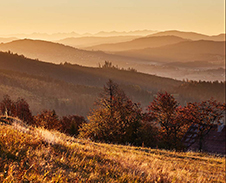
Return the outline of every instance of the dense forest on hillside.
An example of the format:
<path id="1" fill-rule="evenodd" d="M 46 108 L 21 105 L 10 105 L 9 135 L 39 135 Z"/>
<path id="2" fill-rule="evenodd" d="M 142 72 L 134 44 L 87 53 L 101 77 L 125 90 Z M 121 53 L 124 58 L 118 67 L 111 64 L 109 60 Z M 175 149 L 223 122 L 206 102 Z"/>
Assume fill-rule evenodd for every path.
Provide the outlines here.
<path id="1" fill-rule="evenodd" d="M 103 89 L 97 98 L 92 108 L 91 106 L 90 113 L 86 116 L 88 121 L 82 116 L 77 114 L 60 116 L 57 114 L 55 109 L 51 110 L 45 109 L 37 114 L 33 115 L 26 100 L 22 98 L 17 98 L 17 100 L 13 100 L 9 95 L 4 95 L 3 99 L 0 103 L 0 114 L 6 120 L 8 116 L 17 117 L 26 123 L 33 126 L 40 126 L 50 130 L 54 129 L 70 135 L 77 136 L 81 138 L 88 138 L 92 140 L 110 143 L 125 144 L 130 144 L 138 146 L 157 147 L 168 149 L 182 150 L 185 148 L 182 142 L 182 139 L 188 129 L 192 125 L 196 125 L 198 129 L 196 137 L 200 139 L 200 143 L 205 136 L 206 132 L 207 131 L 212 129 L 214 124 L 220 124 L 224 113 L 226 105 L 213 99 L 211 99 L 199 102 L 188 103 L 184 106 L 180 105 L 173 95 L 169 94 L 166 92 L 158 92 L 157 94 L 144 111 L 140 104 L 131 100 L 119 86 L 119 85 L 110 80 L 104 85 Z M 68 106 L 61 106 L 57 96 L 56 107 L 61 107 L 69 110 Z M 77 107 L 69 106 L 73 109 L 80 109 Z M 203 150 L 201 144 L 199 150 Z"/>
<path id="2" fill-rule="evenodd" d="M 14 100 L 18 97 L 22 97 L 26 99 L 30 104 L 32 111 L 36 113 L 44 109 L 55 109 L 60 115 L 67 114 L 78 114 L 85 115 L 89 112 L 89 107 L 92 106 L 95 99 L 100 91 L 100 88 L 81 85 L 74 85 L 66 82 L 45 77 L 29 75 L 24 73 L 20 73 L 11 71 L 1 70 L 0 73 L 0 77 L 1 81 L 0 86 L 1 88 L 0 95 L 2 98 L 5 94 L 9 94 Z"/>
<path id="3" fill-rule="evenodd" d="M 172 172 L 179 171 L 180 181 L 195 180 L 199 179 L 200 163 L 207 162 L 206 157 L 204 161 L 198 157 L 182 155 L 174 151 L 186 151 L 188 147 L 184 143 L 183 138 L 192 124 L 198 128 L 196 138 L 199 142 L 199 151 L 203 150 L 204 139 L 215 124 L 221 124 L 223 115 L 225 111 L 225 82 L 213 82 L 185 80 L 181 81 L 140 73 L 135 68 L 123 69 L 107 61 L 96 69 L 67 63 L 53 64 L 27 58 L 22 55 L 0 52 L 0 130 L 5 133 L 0 133 L 1 140 L 0 151 L 0 181 L 5 179 L 16 182 L 20 180 L 31 181 L 36 180 L 65 181 L 77 179 L 87 181 L 99 181 L 99 175 L 104 176 L 105 180 L 136 181 L 167 181 L 171 182 L 177 180 Z M 223 171 L 221 159 L 217 159 L 218 165 L 210 170 L 205 167 L 211 177 L 205 176 L 201 177 L 203 181 L 216 180 L 223 180 L 221 174 L 213 173 L 213 171 L 219 172 Z M 162 173 L 162 166 L 168 167 L 173 158 L 172 169 L 167 169 L 170 173 Z M 184 173 L 184 168 L 189 164 L 192 174 Z M 147 165 L 148 159 L 153 166 L 153 158 L 156 163 L 154 168 Z M 200 162 L 196 165 L 190 164 L 194 159 Z M 163 151 L 157 149 L 167 149 L 174 150 L 173 152 Z M 140 165 L 139 161 L 144 161 L 146 166 Z M 114 144 L 130 145 L 125 147 Z M 153 171 L 150 178 L 150 167 Z M 177 166 L 174 165 L 177 158 L 178 160 Z M 98 176 L 93 178 L 93 172 Z M 211 159 L 212 164 L 217 162 Z M 151 147 L 151 150 L 143 147 Z M 95 143 L 102 142 L 107 144 Z"/>
<path id="4" fill-rule="evenodd" d="M 110 67 L 98 68 L 86 67 L 68 63 L 60 64 L 55 64 L 43 62 L 42 61 L 25 58 L 24 56 L 19 56 L 16 54 L 12 54 L 8 53 L 0 52 L 0 65 L 1 69 L 21 72 L 29 74 L 50 77 L 54 79 L 58 79 L 75 84 L 80 84 L 94 86 L 98 86 L 102 87 L 105 82 L 110 78 L 117 82 L 117 83 L 131 85 L 139 85 L 142 89 L 153 90 L 157 91 L 160 88 L 164 90 L 168 90 L 168 89 L 179 85 L 182 82 L 173 79 L 160 77 L 142 73 L 138 72 L 129 72 L 131 71 L 117 69 L 116 67 Z"/>
<path id="5" fill-rule="evenodd" d="M 180 103 L 182 105 L 183 105 L 190 101 L 198 101 L 210 99 L 212 97 L 219 101 L 224 102 L 224 96 L 225 82 L 206 82 L 202 81 L 198 82 L 188 81 L 181 81 L 140 73 L 134 70 L 124 70 L 111 65 L 107 67 L 104 65 L 98 68 L 94 68 L 84 67 L 67 63 L 56 65 L 26 58 L 15 54 L 0 52 L 0 85 L 1 89 L 0 93 L 0 97 L 6 94 L 10 94 L 12 98 L 22 97 L 29 101 L 32 110 L 36 113 L 43 109 L 55 109 L 60 115 L 69 114 L 78 114 L 86 116 L 105 83 L 110 79 L 111 79 L 120 85 L 120 86 L 131 99 L 136 102 L 140 102 L 144 108 L 152 101 L 157 92 L 162 91 L 166 91 L 174 95 Z"/>
<path id="6" fill-rule="evenodd" d="M 86 116 L 88 113 L 99 93 L 102 91 L 102 87 L 95 86 L 77 85 L 73 84 L 60 80 L 52 79 L 48 77 L 36 76 L 31 75 L 17 72 L 4 70 L 0 70 L 0 77 L 1 81 L 0 88 L 1 86 L 0 96 L 3 97 L 3 95 L 8 94 L 13 98 L 21 97 L 26 98 L 31 105 L 32 110 L 36 113 L 44 109 L 55 109 L 60 115 L 67 114 L 74 114 L 74 113 Z M 138 86 L 126 85 L 122 85 L 122 88 L 127 92 L 129 96 L 135 100 L 147 105 L 152 98 L 152 94 L 147 91 L 143 90 Z"/>

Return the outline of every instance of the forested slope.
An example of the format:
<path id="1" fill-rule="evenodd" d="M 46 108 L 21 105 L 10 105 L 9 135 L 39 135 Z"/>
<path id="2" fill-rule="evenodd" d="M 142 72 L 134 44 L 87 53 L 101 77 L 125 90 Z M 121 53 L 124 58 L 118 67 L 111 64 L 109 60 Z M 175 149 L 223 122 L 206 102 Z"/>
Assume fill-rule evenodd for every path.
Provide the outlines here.
<path id="1" fill-rule="evenodd" d="M 187 102 L 194 101 L 208 100 L 212 97 L 219 101 L 224 102 L 224 93 L 225 83 L 213 82 L 201 82 L 181 81 L 140 73 L 133 70 L 130 71 L 119 69 L 115 67 L 104 67 L 96 68 L 84 67 L 67 63 L 58 65 L 30 59 L 14 54 L 0 52 L 0 96 L 1 98 L 6 94 L 10 95 L 14 99 L 19 97 L 24 98 L 28 101 L 33 112 L 36 113 L 43 109 L 55 109 L 59 115 L 77 114 L 86 116 L 91 108 L 93 107 L 93 103 L 101 91 L 105 83 L 110 79 L 117 83 L 134 102 L 140 102 L 145 111 L 147 105 L 152 101 L 156 93 L 160 91 L 164 92 L 165 91 L 175 95 L 180 104 L 183 105 Z"/>

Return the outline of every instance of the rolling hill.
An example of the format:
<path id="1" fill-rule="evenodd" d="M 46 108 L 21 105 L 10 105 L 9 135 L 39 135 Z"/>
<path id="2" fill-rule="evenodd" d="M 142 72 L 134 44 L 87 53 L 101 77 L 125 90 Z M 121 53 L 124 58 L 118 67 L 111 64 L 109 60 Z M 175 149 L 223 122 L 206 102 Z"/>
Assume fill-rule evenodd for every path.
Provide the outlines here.
<path id="1" fill-rule="evenodd" d="M 50 62 L 59 63 L 69 62 L 74 63 L 85 65 L 86 64 L 97 65 L 98 62 L 100 62 L 100 58 L 103 54 L 101 53 L 84 51 L 60 44 L 46 41 L 37 40 L 23 39 L 24 40 L 19 40 L 13 41 L 9 43 L 3 44 L 0 45 L 0 50 L 5 51 L 11 50 L 10 51 L 15 53 L 22 54 L 27 57 L 35 59 L 37 58 L 38 59 Z"/>
<path id="2" fill-rule="evenodd" d="M 3 43 L 5 43 L 13 41 L 19 39 L 15 37 L 0 37 L 0 44 Z"/>
<path id="3" fill-rule="evenodd" d="M 14 53 L 21 54 L 29 58 L 41 60 L 48 62 L 59 64 L 60 63 L 68 62 L 73 64 L 77 64 L 81 65 L 86 66 L 98 67 L 98 64 L 102 64 L 106 61 L 110 61 L 119 66 L 124 68 L 133 67 L 131 64 L 137 63 L 137 59 L 130 58 L 106 53 L 98 51 L 87 51 L 75 48 L 61 44 L 47 41 L 37 40 L 24 39 L 22 40 L 18 40 L 3 44 L 0 44 L 0 51 L 10 51 Z"/>
<path id="4" fill-rule="evenodd" d="M 98 65 L 103 65 L 104 61 L 109 61 L 120 68 L 135 68 L 137 71 L 150 74 L 154 74 L 159 76 L 175 78 L 180 80 L 187 79 L 203 80 L 212 81 L 217 79 L 221 81 L 224 79 L 220 73 L 214 75 L 214 77 L 205 76 L 205 72 L 198 74 L 197 69 L 212 69 L 217 69 L 220 67 L 224 67 L 224 42 L 204 41 L 183 41 L 178 43 L 155 48 L 149 48 L 138 50 L 132 50 L 121 52 L 117 52 L 110 54 L 99 51 L 87 51 L 56 43 L 44 41 L 24 39 L 26 40 L 18 40 L 4 44 L 0 44 L 0 50 L 7 51 L 9 50 L 14 53 L 22 54 L 27 57 L 35 59 L 58 64 L 68 62 L 73 64 L 77 64 L 85 66 L 98 67 Z M 176 62 L 190 62 L 190 68 L 184 75 L 184 66 Z M 165 62 L 175 63 L 172 68 L 165 66 Z M 172 35 L 169 39 L 174 38 Z M 179 41 L 182 38 L 178 38 Z M 143 40 L 143 38 L 138 40 Z M 147 40 L 147 44 L 149 44 Z"/>
<path id="5" fill-rule="evenodd" d="M 79 139 L 71 137 L 56 131 L 49 131 L 43 128 L 35 128 L 26 125 L 18 119 L 13 119 L 12 122 L 4 120 L 10 124 L 0 123 L 0 141 L 1 147 L 0 152 L 0 182 L 77 182 L 168 182 L 201 182 L 205 183 L 210 182 L 224 182 L 225 178 L 225 158 L 214 155 L 208 155 L 203 153 L 185 152 L 178 152 L 147 148 L 98 143 L 87 140 Z"/>
<path id="6" fill-rule="evenodd" d="M 57 41 L 59 43 L 67 45 L 74 47 L 79 48 L 89 47 L 101 44 L 111 43 L 115 43 L 127 41 L 130 41 L 139 37 L 140 36 L 120 36 L 102 37 L 98 37 L 90 36 L 88 37 L 71 37 L 67 38 Z"/>
<path id="7" fill-rule="evenodd" d="M 147 106 L 153 97 L 153 94 L 160 90 L 171 90 L 175 87 L 179 86 L 182 82 L 171 79 L 159 77 L 141 73 L 111 68 L 93 68 L 69 64 L 62 64 L 58 65 L 25 58 L 24 56 L 18 56 L 17 54 L 13 54 L 0 52 L 0 89 L 0 97 L 6 94 L 8 94 L 14 98 L 20 97 L 25 98 L 30 102 L 32 110 L 37 113 L 39 111 L 46 108 L 51 109 L 55 109 L 60 115 L 69 114 L 74 114 L 74 113 L 86 116 L 98 95 L 102 90 L 102 88 L 106 82 L 110 79 L 118 83 L 128 96 L 136 102 L 140 102 L 143 106 Z"/>
<path id="8" fill-rule="evenodd" d="M 144 37 L 135 39 L 131 41 L 124 42 L 112 44 L 106 44 L 98 45 L 86 48 L 86 49 L 93 50 L 98 50 L 112 52 L 129 50 L 140 49 L 158 47 L 173 44 L 181 42 L 186 40 L 182 38 L 174 36 L 160 36 L 158 37 Z"/>
<path id="9" fill-rule="evenodd" d="M 49 77 L 33 75 L 14 71 L 10 70 L 0 70 L 0 98 L 2 99 L 5 94 L 9 95 L 15 101 L 18 97 L 25 98 L 30 105 L 31 111 L 36 114 L 44 109 L 53 109 L 60 115 L 78 114 L 85 116 L 89 113 L 89 109 L 93 107 L 93 104 L 97 97 L 100 92 L 102 91 L 100 87 L 94 87 L 82 85 L 72 84 L 61 80 L 53 79 Z"/>
<path id="10" fill-rule="evenodd" d="M 0 52 L 0 95 L 1 99 L 6 93 L 15 99 L 18 97 L 25 98 L 31 106 L 32 110 L 36 113 L 43 109 L 55 109 L 59 115 L 77 114 L 86 116 L 90 109 L 93 108 L 93 103 L 102 90 L 105 83 L 110 79 L 117 83 L 134 102 L 140 102 L 144 108 L 151 102 L 155 94 L 160 91 L 167 91 L 170 93 L 179 94 L 177 100 L 183 105 L 185 101 L 195 101 L 206 100 L 213 97 L 219 101 L 224 101 L 224 91 L 225 83 L 218 83 L 204 82 L 206 87 L 203 87 L 203 83 L 196 83 L 193 87 L 193 83 L 155 76 L 137 72 L 117 69 L 118 68 L 95 68 L 73 65 L 68 63 L 64 64 L 54 64 L 30 59 L 14 54 Z"/>
<path id="11" fill-rule="evenodd" d="M 137 50 L 133 50 L 121 52 L 116 52 L 116 54 L 120 55 L 149 60 L 153 60 L 161 62 L 180 62 L 199 61 L 203 61 L 220 62 L 224 62 L 225 54 L 225 42 L 223 41 L 213 41 L 202 40 L 198 41 L 186 41 L 174 44 L 164 46 L 156 48 L 149 48 Z"/>
<path id="12" fill-rule="evenodd" d="M 6 70 L 13 70 L 11 71 L 21 72 L 33 75 L 43 76 L 66 81 L 75 84 L 79 84 L 93 86 L 98 86 L 102 87 L 106 82 L 109 78 L 114 80 L 116 83 L 131 85 L 129 84 L 138 85 L 142 88 L 150 90 L 154 90 L 165 89 L 169 88 L 173 86 L 178 86 L 181 82 L 172 79 L 159 77 L 141 73 L 111 68 L 105 68 L 107 69 L 99 68 L 86 67 L 82 66 L 69 64 L 59 64 L 48 63 L 40 61 L 29 59 L 22 56 L 17 56 L 19 55 L 0 52 L 0 68 Z"/>
<path id="13" fill-rule="evenodd" d="M 194 40 L 195 41 L 199 40 L 203 40 L 220 41 L 225 41 L 225 34 L 221 34 L 212 36 L 201 34 L 194 32 L 186 32 L 174 30 L 169 30 L 171 31 L 157 32 L 159 33 L 150 34 L 149 37 L 160 36 L 176 36 L 186 39 Z"/>

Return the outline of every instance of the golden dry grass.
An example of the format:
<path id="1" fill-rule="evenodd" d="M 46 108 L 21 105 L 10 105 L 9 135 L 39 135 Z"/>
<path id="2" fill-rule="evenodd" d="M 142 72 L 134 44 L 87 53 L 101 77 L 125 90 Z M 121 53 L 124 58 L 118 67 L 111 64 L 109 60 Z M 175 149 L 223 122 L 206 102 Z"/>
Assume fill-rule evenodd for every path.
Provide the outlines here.
<path id="1" fill-rule="evenodd" d="M 183 153 L 145 148 L 117 145 L 99 143 L 95 143 L 88 140 L 77 139 L 65 135 L 56 131 L 50 131 L 40 128 L 27 127 L 20 124 L 13 123 L 12 125 L 0 124 L 0 182 L 79 182 L 201 182 L 225 182 L 225 158 L 206 154 L 193 152 Z"/>

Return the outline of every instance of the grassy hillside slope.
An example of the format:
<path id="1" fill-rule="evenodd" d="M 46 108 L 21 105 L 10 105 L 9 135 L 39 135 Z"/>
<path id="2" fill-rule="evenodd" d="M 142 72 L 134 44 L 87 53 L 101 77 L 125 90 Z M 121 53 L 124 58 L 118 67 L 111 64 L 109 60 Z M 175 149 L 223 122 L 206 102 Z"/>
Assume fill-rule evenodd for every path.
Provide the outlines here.
<path id="1" fill-rule="evenodd" d="M 44 129 L 30 127 L 17 120 L 13 120 L 13 122 L 9 122 L 11 125 L 0 124 L 0 182 L 83 182 L 200 182 L 225 182 L 225 158 L 218 157 L 200 153 L 181 153 L 145 148 L 107 144 L 95 143 L 87 140 L 77 139 L 67 136 L 56 131 L 48 131 Z"/>

